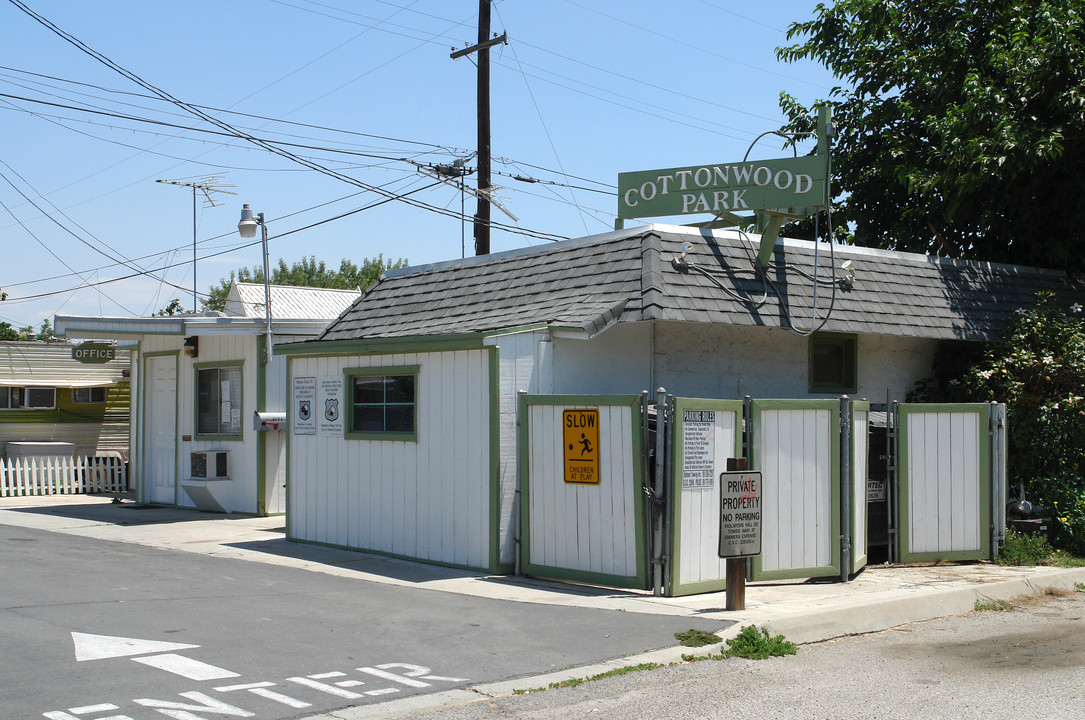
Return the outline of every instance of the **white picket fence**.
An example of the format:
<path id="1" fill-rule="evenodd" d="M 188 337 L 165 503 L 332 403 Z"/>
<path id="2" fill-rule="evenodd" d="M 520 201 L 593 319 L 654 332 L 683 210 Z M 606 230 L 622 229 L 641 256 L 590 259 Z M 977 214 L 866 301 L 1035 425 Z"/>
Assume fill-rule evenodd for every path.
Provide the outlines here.
<path id="1" fill-rule="evenodd" d="M 73 457 L 42 457 L 0 458 L 0 497 L 93 493 L 100 492 L 122 492 L 127 490 L 127 475 L 126 466 L 122 458 L 117 456 L 77 456 Z"/>

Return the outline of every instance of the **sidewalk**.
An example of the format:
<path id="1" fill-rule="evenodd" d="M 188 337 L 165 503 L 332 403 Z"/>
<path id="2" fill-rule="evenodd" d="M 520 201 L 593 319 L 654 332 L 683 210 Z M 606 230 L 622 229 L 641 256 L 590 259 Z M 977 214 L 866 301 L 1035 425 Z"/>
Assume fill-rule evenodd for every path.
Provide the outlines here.
<path id="1" fill-rule="evenodd" d="M 73 495 L 0 499 L 0 523 L 103 540 L 133 543 L 157 548 L 274 564 L 383 584 L 406 586 L 507 601 L 558 605 L 716 619 L 725 638 L 737 633 L 742 625 L 756 624 L 797 643 L 817 642 L 844 635 L 868 632 L 973 610 L 977 600 L 1007 599 L 1054 589 L 1073 591 L 1076 583 L 1085 583 L 1085 568 L 1005 567 L 981 563 L 926 566 L 876 566 L 867 568 L 851 582 L 815 581 L 778 581 L 747 584 L 745 611 L 726 612 L 723 592 L 678 598 L 654 597 L 651 593 L 597 588 L 519 577 L 493 576 L 338 549 L 290 542 L 285 539 L 285 518 L 210 514 L 184 509 L 135 505 L 127 495 L 122 504 L 113 504 L 111 496 Z M 540 678 L 477 686 L 468 691 L 406 699 L 402 702 L 457 703 L 501 695 L 573 677 L 583 677 L 633 663 L 679 661 L 686 648 L 677 647 L 633 657 L 622 658 L 591 668 L 576 668 Z M 387 704 L 326 715 L 330 718 L 360 718 L 396 710 Z"/>

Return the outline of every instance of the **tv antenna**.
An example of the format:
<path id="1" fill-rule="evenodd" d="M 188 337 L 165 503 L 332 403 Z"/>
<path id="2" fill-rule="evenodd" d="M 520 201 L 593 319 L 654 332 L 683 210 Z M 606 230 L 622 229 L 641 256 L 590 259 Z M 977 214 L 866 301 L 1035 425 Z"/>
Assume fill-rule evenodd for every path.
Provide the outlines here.
<path id="1" fill-rule="evenodd" d="M 225 189 L 236 186 L 223 183 L 221 176 L 210 176 L 199 180 L 194 178 L 172 179 L 160 179 L 155 181 L 159 183 L 191 188 L 193 200 L 193 313 L 197 312 L 197 275 L 196 271 L 197 263 L 197 191 L 203 192 L 204 198 L 204 207 L 216 207 L 212 193 L 219 193 L 231 195 L 237 194 Z"/>

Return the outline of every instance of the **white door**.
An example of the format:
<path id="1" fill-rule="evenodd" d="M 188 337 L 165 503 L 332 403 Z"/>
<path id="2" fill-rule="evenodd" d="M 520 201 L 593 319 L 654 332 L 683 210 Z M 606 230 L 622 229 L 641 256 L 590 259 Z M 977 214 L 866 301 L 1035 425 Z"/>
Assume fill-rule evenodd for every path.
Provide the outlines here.
<path id="1" fill-rule="evenodd" d="M 144 404 L 146 449 L 143 474 L 146 490 L 146 501 L 158 504 L 176 505 L 177 445 L 177 360 L 175 356 L 154 356 L 146 359 L 145 371 L 146 383 Z"/>

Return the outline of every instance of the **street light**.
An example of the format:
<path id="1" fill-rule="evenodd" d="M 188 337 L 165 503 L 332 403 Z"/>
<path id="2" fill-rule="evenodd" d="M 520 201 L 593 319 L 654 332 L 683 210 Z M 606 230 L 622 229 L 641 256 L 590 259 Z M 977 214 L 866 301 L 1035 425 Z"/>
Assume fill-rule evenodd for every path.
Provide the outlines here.
<path id="1" fill-rule="evenodd" d="M 270 364 L 272 357 L 272 321 L 268 250 L 268 233 L 263 212 L 254 216 L 249 204 L 245 203 L 243 206 L 238 227 L 239 234 L 244 239 L 249 239 L 255 237 L 257 226 L 262 229 L 262 244 L 264 272 L 265 305 L 266 321 L 265 344 L 265 363 Z"/>

